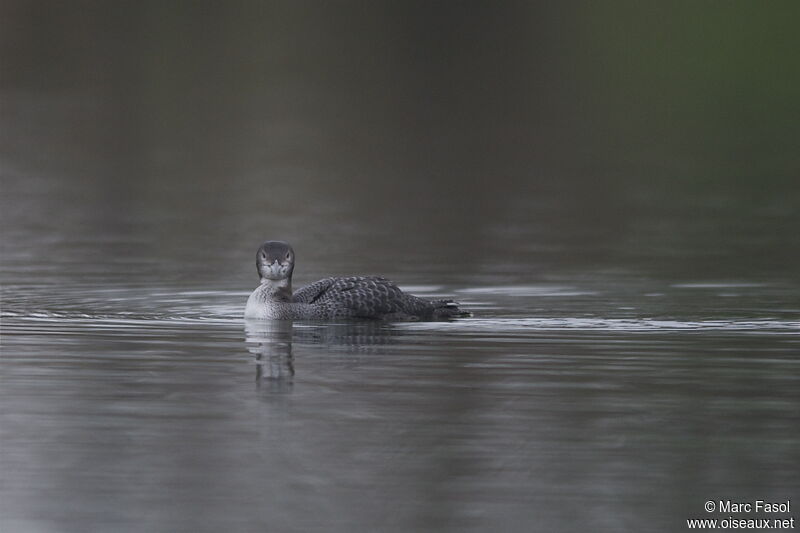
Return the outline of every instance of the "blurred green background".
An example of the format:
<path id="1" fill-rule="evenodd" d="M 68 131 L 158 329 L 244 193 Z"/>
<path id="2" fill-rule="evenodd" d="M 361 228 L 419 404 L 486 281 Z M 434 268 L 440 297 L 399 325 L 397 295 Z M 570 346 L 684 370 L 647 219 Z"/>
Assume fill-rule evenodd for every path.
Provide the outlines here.
<path id="1" fill-rule="evenodd" d="M 631 269 L 643 275 L 671 277 L 796 277 L 798 270 L 800 185 L 799 6 L 796 2 L 156 2 L 39 2 L 3 1 L 0 25 L 4 250 L 9 251 L 32 236 L 13 228 L 32 227 L 75 250 L 75 234 L 90 240 L 103 258 L 116 242 L 131 259 L 150 257 L 206 263 L 213 280 L 252 281 L 250 256 L 263 238 L 290 239 L 314 265 L 336 267 L 336 254 L 359 254 L 363 268 L 398 268 L 412 254 L 443 271 L 502 272 L 511 279 L 554 269 Z M 22 268 L 30 258 L 15 257 L 8 268 Z"/>

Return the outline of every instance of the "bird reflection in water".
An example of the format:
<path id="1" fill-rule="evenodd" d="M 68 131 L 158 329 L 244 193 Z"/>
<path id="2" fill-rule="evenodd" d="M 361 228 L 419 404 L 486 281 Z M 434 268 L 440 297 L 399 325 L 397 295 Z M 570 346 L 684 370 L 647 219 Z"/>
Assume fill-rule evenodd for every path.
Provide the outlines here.
<path id="1" fill-rule="evenodd" d="M 278 390 L 291 388 L 294 371 L 292 348 L 293 323 L 289 320 L 245 320 L 246 341 L 248 345 L 248 350 L 255 355 L 256 367 L 256 381 L 259 386 L 265 383 Z"/>
<path id="2" fill-rule="evenodd" d="M 255 355 L 257 384 L 261 386 L 267 384 L 278 391 L 290 389 L 295 375 L 293 348 L 293 343 L 299 344 L 310 351 L 323 350 L 325 355 L 339 353 L 351 355 L 369 354 L 384 351 L 387 345 L 395 344 L 402 332 L 392 327 L 390 323 L 375 321 L 356 321 L 340 323 L 328 323 L 301 321 L 296 324 L 291 320 L 245 320 L 245 333 L 249 351 Z"/>

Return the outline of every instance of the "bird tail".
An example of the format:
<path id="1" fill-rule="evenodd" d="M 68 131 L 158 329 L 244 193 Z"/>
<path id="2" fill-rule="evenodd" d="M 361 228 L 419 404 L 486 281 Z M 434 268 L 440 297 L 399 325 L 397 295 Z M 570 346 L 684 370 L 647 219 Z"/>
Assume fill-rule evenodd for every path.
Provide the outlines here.
<path id="1" fill-rule="evenodd" d="M 460 318 L 471 317 L 473 314 L 468 311 L 463 310 L 458 307 L 457 303 L 451 300 L 436 300 L 432 302 L 434 306 L 433 315 L 434 319 L 439 319 Z"/>

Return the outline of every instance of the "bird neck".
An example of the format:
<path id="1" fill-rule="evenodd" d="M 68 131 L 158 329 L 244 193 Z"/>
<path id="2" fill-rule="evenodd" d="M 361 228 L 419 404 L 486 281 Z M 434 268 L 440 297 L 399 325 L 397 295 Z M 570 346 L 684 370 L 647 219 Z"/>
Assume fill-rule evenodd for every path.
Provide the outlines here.
<path id="1" fill-rule="evenodd" d="M 265 296 L 272 300 L 279 301 L 290 302 L 292 298 L 291 277 L 275 280 L 262 278 L 261 283 L 262 291 Z"/>

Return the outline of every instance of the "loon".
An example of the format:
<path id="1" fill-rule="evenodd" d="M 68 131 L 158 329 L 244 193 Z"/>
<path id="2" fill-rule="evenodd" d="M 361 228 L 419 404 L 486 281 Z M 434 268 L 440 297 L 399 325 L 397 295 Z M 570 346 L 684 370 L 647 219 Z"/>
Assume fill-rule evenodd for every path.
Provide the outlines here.
<path id="1" fill-rule="evenodd" d="M 245 319 L 306 319 L 319 320 L 345 318 L 391 320 L 435 320 L 471 316 L 449 300 L 427 300 L 404 292 L 389 280 L 377 276 L 328 277 L 301 288 L 293 293 L 291 283 L 295 257 L 294 251 L 288 243 L 280 241 L 265 241 L 257 251 L 256 264 L 261 283 L 249 297 L 245 310 Z"/>

